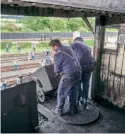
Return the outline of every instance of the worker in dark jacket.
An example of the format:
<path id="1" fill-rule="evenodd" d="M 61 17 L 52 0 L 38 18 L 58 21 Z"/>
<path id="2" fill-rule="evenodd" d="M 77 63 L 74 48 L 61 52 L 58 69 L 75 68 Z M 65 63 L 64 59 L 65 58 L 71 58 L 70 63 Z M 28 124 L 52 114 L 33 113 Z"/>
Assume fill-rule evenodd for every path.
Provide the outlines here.
<path id="1" fill-rule="evenodd" d="M 74 43 L 71 43 L 70 45 L 75 53 L 80 63 L 82 70 L 82 83 L 83 89 L 81 88 L 81 84 L 78 85 L 79 90 L 78 101 L 80 101 L 83 105 L 84 103 L 84 107 L 88 106 L 87 105 L 88 93 L 89 87 L 89 83 L 91 75 L 91 71 L 92 72 L 95 65 L 94 59 L 93 58 L 91 54 L 91 49 L 83 43 L 83 39 L 81 37 L 77 37 L 76 39 L 75 37 Z M 81 101 L 80 99 L 81 96 Z"/>
<path id="2" fill-rule="evenodd" d="M 60 82 L 58 87 L 57 100 L 57 106 L 54 112 L 56 114 L 62 115 L 63 113 L 63 108 L 67 95 L 69 95 L 69 101 L 70 113 L 73 114 L 77 112 L 76 103 L 76 93 L 77 91 L 75 86 L 80 80 L 80 75 L 79 68 L 77 64 L 73 58 L 73 54 L 70 48 L 71 47 L 65 46 L 64 47 L 58 39 L 55 39 L 50 42 L 50 46 L 52 47 L 54 54 L 54 71 L 58 76 L 60 73 L 61 77 Z"/>

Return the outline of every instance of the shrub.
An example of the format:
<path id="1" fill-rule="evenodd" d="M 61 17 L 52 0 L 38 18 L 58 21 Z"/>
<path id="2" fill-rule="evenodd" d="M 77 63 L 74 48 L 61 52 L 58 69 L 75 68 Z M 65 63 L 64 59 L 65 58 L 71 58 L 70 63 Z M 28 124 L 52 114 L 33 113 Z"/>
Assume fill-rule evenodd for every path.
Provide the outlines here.
<path id="1" fill-rule="evenodd" d="M 70 40 L 69 39 L 68 44 L 70 44 L 74 41 L 72 40 Z"/>
<path id="2" fill-rule="evenodd" d="M 50 46 L 49 48 L 49 42 L 42 42 L 38 44 L 37 43 L 37 47 L 41 47 L 48 48 L 49 50 Z"/>
<path id="3" fill-rule="evenodd" d="M 9 49 L 13 47 L 11 46 L 15 45 L 11 42 L 1 42 L 1 49 L 5 49 L 6 44 L 8 44 L 9 48 Z"/>
<path id="4" fill-rule="evenodd" d="M 7 24 L 7 29 L 12 32 L 13 32 L 17 30 L 17 26 L 14 24 Z"/>
<path id="5" fill-rule="evenodd" d="M 32 46 L 31 47 L 32 43 L 33 42 L 18 42 L 19 45 L 20 43 L 21 48 L 31 48 Z"/>

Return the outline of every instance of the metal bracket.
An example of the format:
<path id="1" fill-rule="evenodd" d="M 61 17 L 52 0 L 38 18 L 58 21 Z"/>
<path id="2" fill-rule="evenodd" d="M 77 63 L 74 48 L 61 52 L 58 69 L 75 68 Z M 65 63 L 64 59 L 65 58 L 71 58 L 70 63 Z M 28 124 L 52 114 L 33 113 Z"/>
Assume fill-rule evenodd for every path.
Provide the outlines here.
<path id="1" fill-rule="evenodd" d="M 83 16 L 85 17 L 82 17 L 82 18 L 86 24 L 92 32 L 95 36 L 95 30 L 94 29 L 87 18 L 88 17 Z"/>

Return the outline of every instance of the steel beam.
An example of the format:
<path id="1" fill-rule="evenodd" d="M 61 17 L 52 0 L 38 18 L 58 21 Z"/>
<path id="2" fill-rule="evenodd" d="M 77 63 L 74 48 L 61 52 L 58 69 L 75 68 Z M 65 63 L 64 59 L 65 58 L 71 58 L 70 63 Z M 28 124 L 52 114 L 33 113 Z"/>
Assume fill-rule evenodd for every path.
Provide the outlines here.
<path id="1" fill-rule="evenodd" d="M 82 18 L 91 31 L 95 36 L 95 32 L 93 27 L 90 23 L 87 17 L 82 17 Z"/>

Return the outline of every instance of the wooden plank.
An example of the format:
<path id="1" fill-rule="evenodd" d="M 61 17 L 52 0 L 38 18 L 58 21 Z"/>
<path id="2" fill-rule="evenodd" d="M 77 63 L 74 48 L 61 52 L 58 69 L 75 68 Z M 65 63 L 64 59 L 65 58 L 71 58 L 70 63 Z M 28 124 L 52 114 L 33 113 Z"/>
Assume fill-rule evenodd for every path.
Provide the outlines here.
<path id="1" fill-rule="evenodd" d="M 99 94 L 100 80 L 101 63 L 102 57 L 102 52 L 104 44 L 104 35 L 105 31 L 104 30 L 105 20 L 106 18 L 97 17 L 96 20 L 96 24 L 95 33 L 96 31 L 95 38 L 94 53 L 94 57 L 96 61 L 96 67 L 94 71 L 93 70 L 92 85 L 92 91 L 91 89 L 92 93 L 92 98 L 95 99 L 95 96 Z"/>
<path id="2" fill-rule="evenodd" d="M 48 119 L 52 117 L 53 115 L 53 113 L 48 109 L 42 105 L 38 104 L 37 106 L 38 108 L 38 112 L 39 112 L 47 117 Z"/>

